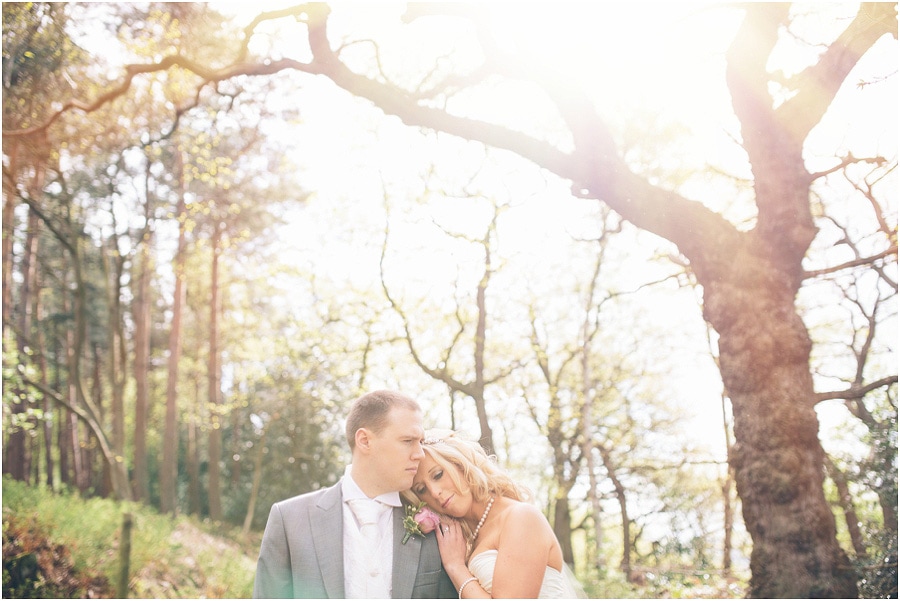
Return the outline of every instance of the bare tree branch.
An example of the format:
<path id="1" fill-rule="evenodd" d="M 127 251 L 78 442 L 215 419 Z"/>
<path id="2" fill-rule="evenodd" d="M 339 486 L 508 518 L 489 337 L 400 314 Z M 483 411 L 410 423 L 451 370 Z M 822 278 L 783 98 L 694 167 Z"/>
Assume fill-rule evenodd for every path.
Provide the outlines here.
<path id="1" fill-rule="evenodd" d="M 821 392 L 815 394 L 814 399 L 815 403 L 831 400 L 854 400 L 863 398 L 867 394 L 882 387 L 888 387 L 898 382 L 898 375 L 892 375 L 864 385 L 854 385 L 846 389 L 837 391 Z"/>

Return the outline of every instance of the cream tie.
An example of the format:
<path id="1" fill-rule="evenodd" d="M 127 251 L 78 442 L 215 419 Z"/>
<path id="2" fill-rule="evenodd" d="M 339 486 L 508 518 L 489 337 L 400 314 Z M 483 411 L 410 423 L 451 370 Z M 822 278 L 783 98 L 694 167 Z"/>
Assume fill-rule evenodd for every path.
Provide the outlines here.
<path id="1" fill-rule="evenodd" d="M 360 530 L 367 543 L 373 543 L 377 540 L 379 519 L 386 506 L 381 502 L 371 499 L 358 498 L 349 501 L 350 506 L 360 525 Z"/>
<path id="2" fill-rule="evenodd" d="M 359 522 L 360 528 L 362 548 L 359 555 L 363 563 L 363 573 L 357 575 L 361 578 L 359 582 L 362 587 L 362 597 L 371 598 L 390 598 L 390 571 L 384 572 L 381 568 L 382 561 L 379 552 L 380 539 L 378 521 L 388 506 L 376 500 L 364 498 L 348 500 L 349 506 Z"/>

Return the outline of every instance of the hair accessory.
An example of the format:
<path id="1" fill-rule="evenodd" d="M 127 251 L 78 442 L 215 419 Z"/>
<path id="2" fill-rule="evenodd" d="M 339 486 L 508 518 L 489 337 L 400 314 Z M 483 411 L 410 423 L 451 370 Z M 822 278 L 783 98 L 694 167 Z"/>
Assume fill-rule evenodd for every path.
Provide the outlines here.
<path id="1" fill-rule="evenodd" d="M 422 442 L 423 445 L 432 445 L 445 442 L 445 439 L 454 437 L 455 431 L 447 429 L 431 429 L 425 432 L 425 436 Z"/>

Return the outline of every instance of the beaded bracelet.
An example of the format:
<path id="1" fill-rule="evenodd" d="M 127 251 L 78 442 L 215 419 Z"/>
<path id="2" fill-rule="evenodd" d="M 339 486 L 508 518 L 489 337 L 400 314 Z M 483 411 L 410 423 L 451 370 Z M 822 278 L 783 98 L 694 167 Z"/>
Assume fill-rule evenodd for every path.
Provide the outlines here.
<path id="1" fill-rule="evenodd" d="M 458 590 L 458 596 L 461 600 L 462 598 L 463 589 L 470 583 L 477 580 L 477 578 L 473 576 L 464 581 L 460 586 Z"/>

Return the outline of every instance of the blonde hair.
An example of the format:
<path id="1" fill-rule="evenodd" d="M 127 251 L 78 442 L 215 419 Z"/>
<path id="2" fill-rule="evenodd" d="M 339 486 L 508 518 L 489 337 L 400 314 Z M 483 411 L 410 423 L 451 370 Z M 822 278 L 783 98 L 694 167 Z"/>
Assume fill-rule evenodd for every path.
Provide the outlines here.
<path id="1" fill-rule="evenodd" d="M 478 442 L 466 439 L 451 430 L 429 430 L 426 434 L 422 445 L 423 449 L 443 470 L 460 492 L 472 494 L 475 501 L 483 503 L 494 497 L 501 496 L 520 501 L 528 501 L 532 498 L 530 491 L 517 483 L 497 465 L 496 456 L 488 455 Z M 403 493 L 411 503 L 418 504 L 423 502 L 411 489 Z M 462 521 L 467 536 L 471 536 L 468 526 Z"/>

